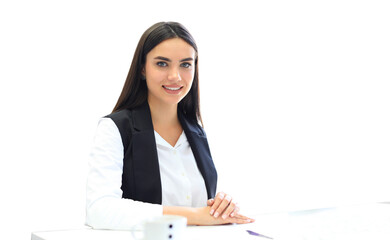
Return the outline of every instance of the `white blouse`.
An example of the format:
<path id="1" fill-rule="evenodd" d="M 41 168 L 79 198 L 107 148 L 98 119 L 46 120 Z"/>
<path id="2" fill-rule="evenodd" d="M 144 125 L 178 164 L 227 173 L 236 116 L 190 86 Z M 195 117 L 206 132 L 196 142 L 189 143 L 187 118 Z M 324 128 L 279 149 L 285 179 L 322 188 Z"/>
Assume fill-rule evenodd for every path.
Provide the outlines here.
<path id="1" fill-rule="evenodd" d="M 97 229 L 130 229 L 143 220 L 151 217 L 162 215 L 162 206 L 188 206 L 188 207 L 199 207 L 207 205 L 207 194 L 204 180 L 197 167 L 196 162 L 184 131 L 174 147 L 165 141 L 156 131 L 155 134 L 162 186 L 162 205 L 147 203 L 122 198 L 123 145 L 120 133 L 115 123 L 109 118 L 102 118 L 99 122 L 89 160 L 90 170 L 87 179 L 86 224 Z"/>
<path id="2" fill-rule="evenodd" d="M 155 130 L 155 136 L 158 156 L 162 187 L 162 205 L 167 206 L 177 206 L 200 207 L 207 205 L 207 194 L 204 180 L 198 168 L 190 146 L 185 134 L 184 130 L 173 148 L 168 142 L 166 142 Z"/>

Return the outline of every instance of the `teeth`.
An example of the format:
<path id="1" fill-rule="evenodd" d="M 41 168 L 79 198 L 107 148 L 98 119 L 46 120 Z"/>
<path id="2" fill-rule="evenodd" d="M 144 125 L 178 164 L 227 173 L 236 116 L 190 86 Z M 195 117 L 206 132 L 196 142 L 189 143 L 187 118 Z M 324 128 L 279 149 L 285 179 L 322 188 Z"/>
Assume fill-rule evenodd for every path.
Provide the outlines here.
<path id="1" fill-rule="evenodd" d="M 167 87 L 165 86 L 163 87 L 169 90 L 173 90 L 173 91 L 181 89 L 181 87 L 175 88 Z"/>

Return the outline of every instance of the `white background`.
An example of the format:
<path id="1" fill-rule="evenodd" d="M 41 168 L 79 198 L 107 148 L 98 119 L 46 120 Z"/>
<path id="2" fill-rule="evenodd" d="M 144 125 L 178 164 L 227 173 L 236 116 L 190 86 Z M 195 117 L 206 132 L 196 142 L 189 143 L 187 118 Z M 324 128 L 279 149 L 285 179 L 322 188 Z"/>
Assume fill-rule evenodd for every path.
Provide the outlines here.
<path id="1" fill-rule="evenodd" d="M 0 147 L 0 219 L 2 234 L 11 233 L 15 239 L 29 239 L 31 231 L 76 227 L 84 224 L 85 182 L 88 169 L 87 161 L 98 119 L 111 112 L 121 91 L 137 43 L 144 30 L 156 22 L 173 20 L 183 23 L 197 40 L 199 50 L 202 114 L 215 163 L 219 172 L 219 189 L 228 192 L 240 201 L 242 208 L 248 212 L 258 213 L 331 206 L 350 203 L 390 201 L 390 176 L 389 171 L 390 147 L 390 9 L 387 1 L 203 1 L 38 1 L 1 1 L 0 6 Z"/>

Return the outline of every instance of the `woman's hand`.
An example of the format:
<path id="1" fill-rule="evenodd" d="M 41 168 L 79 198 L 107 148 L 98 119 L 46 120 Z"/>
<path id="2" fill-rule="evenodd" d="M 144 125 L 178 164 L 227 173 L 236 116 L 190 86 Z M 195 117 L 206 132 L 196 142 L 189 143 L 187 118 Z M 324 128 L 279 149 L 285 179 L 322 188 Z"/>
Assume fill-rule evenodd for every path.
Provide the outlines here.
<path id="1" fill-rule="evenodd" d="M 163 207 L 163 214 L 171 215 L 175 215 L 186 216 L 188 225 L 211 225 L 230 224 L 234 223 L 239 224 L 251 223 L 255 221 L 254 219 L 250 218 L 239 213 L 239 209 L 238 205 L 232 198 L 232 197 L 222 192 L 220 192 L 216 195 L 215 199 L 211 199 L 207 201 L 207 207 L 194 208 L 188 207 L 166 206 Z"/>
<path id="2" fill-rule="evenodd" d="M 189 219 L 188 224 L 191 225 L 214 225 L 229 224 L 233 223 L 238 224 L 242 224 L 251 223 L 255 221 L 255 220 L 245 216 L 238 213 L 233 217 L 228 216 L 224 219 L 220 217 L 215 217 L 211 215 L 210 214 L 211 207 L 209 205 L 208 207 L 204 207 L 198 208 L 195 210 L 194 219 Z"/>
<path id="3" fill-rule="evenodd" d="M 211 207 L 210 210 L 210 215 L 214 216 L 216 218 L 220 217 L 225 220 L 229 217 L 234 217 L 238 214 L 239 210 L 239 207 L 236 201 L 233 200 L 231 196 L 226 194 L 223 192 L 219 192 L 215 197 L 215 199 L 210 199 L 207 201 L 207 205 Z"/>

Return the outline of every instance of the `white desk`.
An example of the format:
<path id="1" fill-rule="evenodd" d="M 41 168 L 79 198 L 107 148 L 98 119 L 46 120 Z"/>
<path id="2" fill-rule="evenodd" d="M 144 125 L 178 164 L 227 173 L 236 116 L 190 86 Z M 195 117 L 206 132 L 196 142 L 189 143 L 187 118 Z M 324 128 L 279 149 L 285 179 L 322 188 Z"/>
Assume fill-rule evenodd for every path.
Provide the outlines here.
<path id="1" fill-rule="evenodd" d="M 130 231 L 97 230 L 94 230 L 87 227 L 83 227 L 79 229 L 60 230 L 56 231 L 36 232 L 32 233 L 32 240 L 134 240 Z M 254 239 L 243 229 L 239 227 L 243 226 L 233 225 L 228 226 L 201 226 L 203 227 L 195 226 L 191 226 L 187 227 L 186 231 L 185 240 L 194 240 L 217 239 Z"/>
<path id="2" fill-rule="evenodd" d="M 186 240 L 223 239 L 252 239 L 266 240 L 266 238 L 256 237 L 248 234 L 245 230 L 251 230 L 270 237 L 276 240 L 315 240 L 319 239 L 330 240 L 390 240 L 390 204 L 377 204 L 368 204 L 344 207 L 312 210 L 284 213 L 266 214 L 254 216 L 257 222 L 251 224 L 202 227 L 196 226 L 189 226 L 186 230 Z M 131 232 L 127 231 L 94 230 L 87 227 L 80 227 L 80 229 L 73 229 L 54 231 L 36 232 L 32 233 L 32 240 L 85 240 L 89 239 L 98 240 L 108 239 L 121 240 L 133 240 Z"/>

